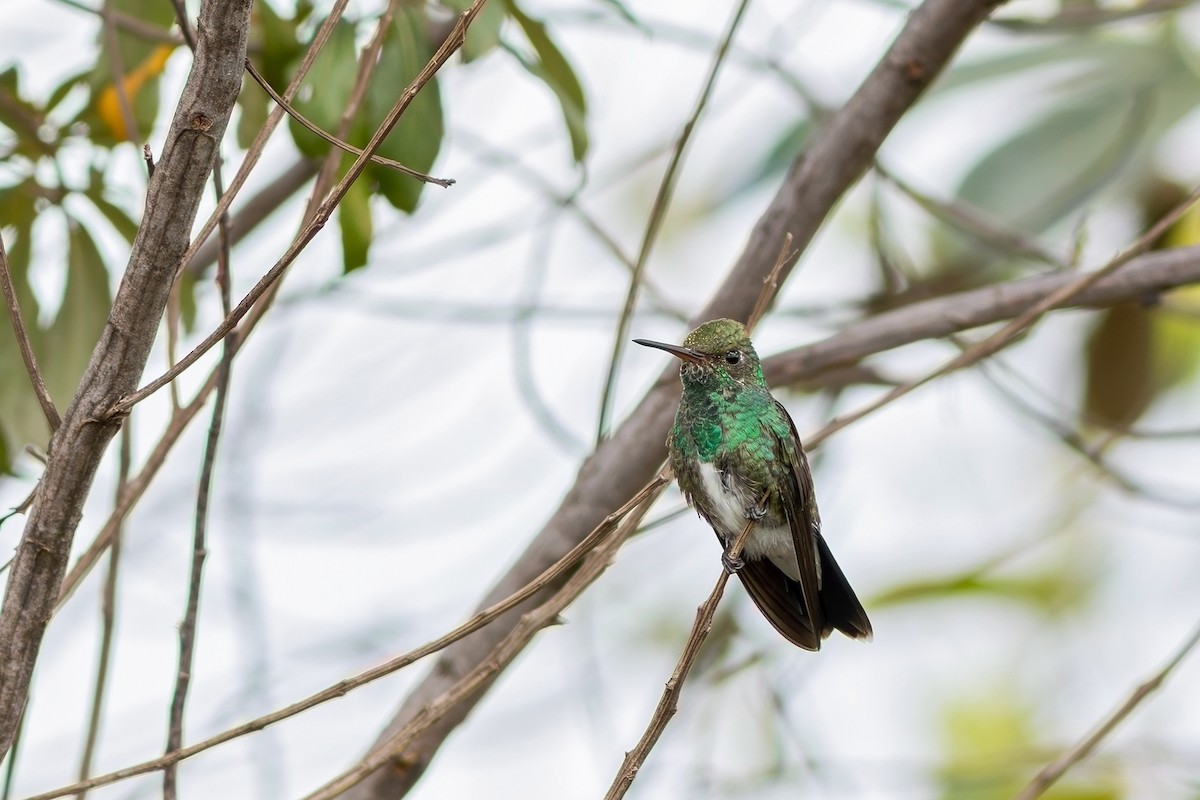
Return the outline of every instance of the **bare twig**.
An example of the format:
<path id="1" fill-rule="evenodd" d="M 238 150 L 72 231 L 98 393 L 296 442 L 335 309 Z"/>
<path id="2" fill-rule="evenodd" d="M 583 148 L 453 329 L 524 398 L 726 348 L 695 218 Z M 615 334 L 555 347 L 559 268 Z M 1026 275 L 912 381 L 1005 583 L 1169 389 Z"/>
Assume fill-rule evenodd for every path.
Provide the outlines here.
<path id="1" fill-rule="evenodd" d="M 1003 348 L 1050 310 L 1067 302 L 1125 265 L 1148 248 L 1200 199 L 1200 187 L 1181 202 L 1129 246 L 1100 268 L 1073 279 L 1031 304 L 999 331 L 965 350 L 936 369 L 913 381 L 898 386 L 851 414 L 834 419 L 813 437 L 807 440 L 812 448 L 833 433 L 937 378 L 986 358 Z"/>
<path id="2" fill-rule="evenodd" d="M 675 144 L 669 161 L 660 183 L 648 217 L 641 244 L 633 269 L 622 310 L 618 321 L 598 416 L 596 445 L 602 441 L 609 427 L 611 406 L 615 394 L 618 371 L 628 336 L 629 327 L 641 283 L 641 278 L 670 204 L 687 145 L 707 104 L 729 51 L 730 45 L 750 0 L 739 0 L 715 53 L 702 89 L 691 114 L 685 123 Z"/>
<path id="3" fill-rule="evenodd" d="M 218 374 L 214 406 L 205 446 L 197 494 L 192 556 L 185 613 L 179 629 L 179 658 L 169 715 L 166 753 L 177 750 L 182 746 L 184 712 L 193 669 L 198 611 L 202 586 L 203 566 L 207 556 L 207 526 L 212 478 L 224 415 L 235 348 L 236 333 L 230 332 L 224 344 Z M 223 313 L 228 315 L 231 305 L 230 244 L 228 214 L 223 214 L 219 226 L 219 240 L 221 248 L 216 277 Z M 177 775 L 174 763 L 163 769 L 163 800 L 175 800 L 177 796 Z M 218 199 L 224 192 L 221 170 L 221 159 L 218 155 L 213 174 L 214 188 Z"/>
<path id="4" fill-rule="evenodd" d="M 230 218 L 231 243 L 235 245 L 280 207 L 317 174 L 319 169 L 319 162 L 299 155 L 293 163 L 265 186 L 242 204 Z M 219 239 L 210 238 L 197 248 L 194 256 L 184 267 L 192 277 L 199 277 L 211 266 L 217 262 L 219 250 Z"/>
<path id="5" fill-rule="evenodd" d="M 426 706 L 403 727 L 375 746 L 359 763 L 309 795 L 303 800 L 334 800 L 361 783 L 377 770 L 391 764 L 400 767 L 405 763 L 405 747 L 430 725 L 452 713 L 463 700 L 484 690 L 523 649 L 538 631 L 554 623 L 562 611 L 602 574 L 613 561 L 620 546 L 635 531 L 667 479 L 666 474 L 660 474 L 656 487 L 647 493 L 643 500 L 631 509 L 611 536 L 596 547 L 560 589 L 531 611 L 523 615 L 504 638 L 494 646 L 489 657 L 470 672 L 455 681 L 452 686 Z"/>
<path id="6" fill-rule="evenodd" d="M 0 286 L 3 290 L 11 325 L 27 372 L 40 405 L 52 432 L 56 430 L 61 423 L 61 418 L 55 406 L 40 372 L 16 296 L 8 259 L 2 236 L 0 236 Z"/>
<path id="7" fill-rule="evenodd" d="M 1010 253 L 1031 260 L 1047 264 L 1058 269 L 1065 269 L 1070 266 L 1067 259 L 1050 251 L 1034 239 L 1004 227 L 987 218 L 983 212 L 961 201 L 942 201 L 921 193 L 909 184 L 896 176 L 877 161 L 874 168 L 883 178 L 918 205 L 932 215 L 952 225 L 980 241 L 1005 253 Z"/>
<path id="8" fill-rule="evenodd" d="M 1165 13 L 1181 9 L 1194 4 L 1195 0 L 1145 0 L 1135 6 L 1125 7 L 1107 7 L 1088 4 L 1065 6 L 1059 13 L 1043 19 L 999 18 L 991 21 L 991 25 L 1018 32 L 1046 33 L 1070 31 L 1101 26 L 1149 15 Z"/>
<path id="9" fill-rule="evenodd" d="M 541 592 L 576 566 L 580 559 L 592 552 L 614 532 L 622 521 L 635 509 L 649 506 L 670 478 L 662 474 L 646 485 L 618 509 L 610 514 L 581 541 L 546 570 L 516 592 L 493 605 L 478 612 L 463 624 L 439 638 L 351 678 L 343 680 L 321 691 L 288 706 L 156 759 L 31 797 L 25 800 L 49 800 L 161 770 L 169 764 L 177 763 L 221 744 L 262 729 L 329 701 L 342 697 L 350 691 L 401 669 L 479 630 Z"/>
<path id="10" fill-rule="evenodd" d="M 605 796 L 605 800 L 619 800 L 624 797 L 646 759 L 677 710 L 682 687 L 711 629 L 715 615 L 730 574 L 723 569 L 706 601 L 697 609 L 696 617 L 679 659 L 647 727 L 633 750 L 627 752 L 620 768 Z M 736 563 L 755 525 L 755 520 L 750 519 L 725 553 L 729 563 Z"/>
<path id="11" fill-rule="evenodd" d="M 284 111 L 304 128 L 338 149 L 360 157 L 364 151 L 327 132 L 306 118 L 274 90 L 248 58 L 245 63 L 245 70 Z M 373 154 L 369 157 L 371 162 L 400 172 L 422 182 L 435 184 L 444 188 L 454 185 L 455 180 L 438 178 L 422 173 L 391 159 Z"/>
<path id="12" fill-rule="evenodd" d="M 791 234 L 787 232 L 774 266 L 771 271 L 763 281 L 763 287 L 752 311 L 747 319 L 746 326 L 748 331 L 753 332 L 769 307 L 778 289 L 778 277 L 786 265 L 800 254 L 791 249 L 793 238 Z"/>
<path id="13" fill-rule="evenodd" d="M 172 121 L 156 172 L 148 187 L 144 216 L 106 325 L 52 443 L 38 498 L 26 525 L 9 577 L 0 618 L 0 709 L 0 752 L 7 752 L 27 695 L 46 625 L 50 620 L 84 503 L 106 447 L 116 433 L 120 420 L 105 413 L 135 386 L 143 370 L 158 329 L 176 267 L 184 253 L 201 194 L 238 94 L 252 4 L 251 0 L 208 0 L 202 6 L 197 54 Z"/>
<path id="14" fill-rule="evenodd" d="M 221 215 L 225 214 L 262 156 L 266 143 L 285 115 L 283 107 L 278 105 L 268 114 L 266 120 L 242 159 L 240 166 L 224 195 L 199 231 L 181 260 L 180 271 L 187 267 L 216 228 Z M 290 102 L 297 92 L 315 60 L 332 35 L 345 10 L 349 0 L 335 0 L 327 16 L 321 24 L 282 97 Z"/>
<path id="15" fill-rule="evenodd" d="M 126 415 L 132 407 L 174 379 L 223 338 L 250 310 L 281 276 L 322 228 L 351 185 L 366 167 L 371 157 L 394 127 L 417 94 L 435 75 L 463 43 L 466 31 L 487 0 L 475 0 L 470 7 L 459 16 L 451 33 L 426 65 L 403 92 L 346 174 L 321 205 L 313 218 L 298 235 L 283 256 L 278 260 L 216 328 L 186 356 L 160 376 L 116 402 L 109 408 L 105 417 L 111 419 Z"/>
<path id="16" fill-rule="evenodd" d="M 120 560 L 120 528 L 117 529 L 109 554 L 109 565 L 101 595 L 101 612 L 102 624 L 99 650 L 93 695 L 85 743 L 80 761 L 79 781 L 86 780 L 90 772 L 99 735 L 104 701 L 112 658 L 112 645 L 115 626 L 116 598 Z M 132 452 L 132 429 L 129 424 L 122 427 L 116 495 L 118 499 L 124 491 L 128 482 Z M 85 800 L 87 792 L 83 791 L 76 796 L 76 800 Z"/>
<path id="17" fill-rule="evenodd" d="M 1184 641 L 1161 669 L 1150 678 L 1138 685 L 1119 707 L 1113 710 L 1091 733 L 1056 760 L 1042 769 L 1028 786 L 1018 795 L 1017 800 L 1034 800 L 1046 791 L 1073 766 L 1088 757 L 1120 723 L 1124 721 L 1145 699 L 1159 689 L 1165 681 L 1178 666 L 1200 643 L 1200 626 L 1197 626 Z"/>

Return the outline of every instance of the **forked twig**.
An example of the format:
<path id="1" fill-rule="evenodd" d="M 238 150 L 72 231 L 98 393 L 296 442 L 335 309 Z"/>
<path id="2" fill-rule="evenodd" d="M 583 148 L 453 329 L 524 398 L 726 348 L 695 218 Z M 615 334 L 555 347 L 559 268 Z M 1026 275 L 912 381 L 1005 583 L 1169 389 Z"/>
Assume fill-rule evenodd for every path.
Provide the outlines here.
<path id="1" fill-rule="evenodd" d="M 708 597 L 697 610 L 696 617 L 682 653 L 670 678 L 667 682 L 658 704 L 642 736 L 632 751 L 627 752 L 618 773 L 605 796 L 605 800 L 619 800 L 624 797 L 646 759 L 677 710 L 682 687 L 711 629 L 714 617 L 730 575 L 729 571 L 723 569 Z M 726 552 L 726 558 L 732 563 L 736 562 L 757 521 L 750 518 Z"/>
<path id="2" fill-rule="evenodd" d="M 582 558 L 600 546 L 636 508 L 649 506 L 670 478 L 660 474 L 618 509 L 610 514 L 582 540 L 542 573 L 515 592 L 489 607 L 478 612 L 460 626 L 438 638 L 351 678 L 345 679 L 295 703 L 222 732 L 205 740 L 166 754 L 161 757 L 30 797 L 24 800 L 50 800 L 157 771 L 227 742 L 258 731 L 329 701 L 339 698 L 351 691 L 410 665 L 479 630 L 526 601 L 575 567 Z"/>
<path id="3" fill-rule="evenodd" d="M 1087 736 L 1055 761 L 1043 768 L 1018 796 L 1017 800 L 1034 800 L 1047 790 L 1073 766 L 1089 756 L 1110 733 L 1135 710 L 1138 705 L 1162 686 L 1166 679 L 1178 666 L 1200 643 L 1200 626 L 1197 626 L 1161 669 L 1150 678 L 1137 686 L 1124 702 Z"/>
<path id="4" fill-rule="evenodd" d="M 38 400 L 51 430 L 57 430 L 61 423 L 61 418 L 51 398 L 40 370 L 24 323 L 12 280 L 9 263 L 2 236 L 0 236 L 0 282 L 6 302 L 11 324 L 29 377 Z"/>
<path id="5" fill-rule="evenodd" d="M 277 105 L 284 109 L 286 113 L 307 130 L 338 149 L 356 156 L 362 156 L 363 150 L 340 139 L 329 133 L 305 117 L 290 103 L 275 91 L 249 59 L 244 63 L 247 72 L 271 98 Z M 370 157 L 371 162 L 400 172 L 422 182 L 434 184 L 445 188 L 454 185 L 456 181 L 452 179 L 437 178 L 415 170 L 397 161 L 373 154 Z"/>

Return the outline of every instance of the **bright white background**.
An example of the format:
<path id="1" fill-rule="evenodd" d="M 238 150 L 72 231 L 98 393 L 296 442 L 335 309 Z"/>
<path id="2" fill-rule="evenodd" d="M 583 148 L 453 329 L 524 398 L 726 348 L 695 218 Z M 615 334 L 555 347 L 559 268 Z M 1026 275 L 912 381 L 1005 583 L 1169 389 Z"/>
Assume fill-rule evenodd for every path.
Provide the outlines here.
<path id="1" fill-rule="evenodd" d="M 459 623 L 556 508 L 591 440 L 627 273 L 567 214 L 560 215 L 522 176 L 481 158 L 481 142 L 516 157 L 565 192 L 578 181 L 551 94 L 506 57 L 448 68 L 441 79 L 449 134 L 433 173 L 459 180 L 451 190 L 428 189 L 412 219 L 378 206 L 371 265 L 343 280 L 335 226 L 321 234 L 288 274 L 283 301 L 239 357 L 216 472 L 198 650 L 184 740 L 191 742 L 280 706 L 422 643 Z M 1014 550 L 1000 575 L 1053 570 L 1079 578 L 1081 593 L 1062 585 L 1072 610 L 1049 618 L 1012 603 L 970 596 L 893 606 L 872 613 L 877 638 L 869 646 L 834 637 L 817 656 L 790 648 L 733 587 L 726 601 L 740 628 L 721 664 L 745 667 L 721 678 L 710 668 L 685 690 L 680 714 L 634 784 L 637 797 L 935 798 L 947 751 L 946 708 L 969 697 L 1026 705 L 1039 748 L 996 761 L 1026 776 L 1086 730 L 1164 660 L 1200 617 L 1200 514 L 1123 495 L 1053 437 L 1014 410 L 973 372 L 940 380 L 833 437 L 815 456 L 824 530 L 863 600 L 914 580 L 953 576 Z M 648 719 L 694 614 L 720 568 L 715 538 L 690 512 L 630 542 L 608 574 L 510 668 L 440 755 L 412 797 L 597 798 Z M 593 146 L 582 205 L 634 253 L 669 148 L 693 105 L 731 3 L 631 3 L 655 35 L 622 24 L 605 3 L 529 3 L 528 11 L 547 18 L 586 86 Z M 195 486 L 206 422 L 196 422 L 127 523 L 113 676 L 96 770 L 105 772 L 161 753 L 187 582 Z M 702 305 L 736 257 L 777 178 L 731 198 L 803 107 L 781 80 L 731 58 L 696 136 L 649 273 L 673 305 L 691 314 Z M 428 665 L 422 663 L 287 722 L 184 763 L 184 797 L 293 798 L 356 761 Z M 776 60 L 830 106 L 846 99 L 904 22 L 904 10 L 865 0 L 796 3 L 755 0 L 736 40 L 740 51 Z M 48 628 L 18 768 L 19 795 L 73 780 L 93 683 L 102 568 Z M 1050 100 L 1029 82 L 935 99 L 904 120 L 881 154 L 892 170 L 935 196 L 949 196 L 971 161 Z M 1200 659 L 1186 663 L 1105 747 L 1096 770 L 1117 770 L 1130 798 L 1195 798 L 1200 775 Z M 874 286 L 861 186 L 809 250 L 755 340 L 763 355 L 819 338 L 836 328 L 786 312 L 856 299 Z M 49 0 L 0 6 L 0 62 L 46 92 L 93 57 L 98 19 Z M 1051 408 L 1071 409 L 1082 389 L 1078 347 L 1090 317 L 1056 314 L 1004 359 L 1051 396 Z M 1120 444 L 1113 461 L 1174 497 L 1197 497 L 1200 450 L 1184 441 Z M 299 197 L 233 252 L 237 294 L 243 293 L 282 251 L 303 206 Z M 615 418 L 621 419 L 664 367 L 664 354 L 632 348 L 622 364 Z M 1137 231 L 1120 207 L 1096 209 L 1083 263 L 1097 265 Z M 923 343 L 875 360 L 884 375 L 914 377 L 956 353 L 951 345 Z M 1200 425 L 1200 390 L 1193 384 L 1162 399 L 1145 426 Z M 76 541 L 85 547 L 108 515 L 116 476 L 111 457 L 98 478 Z M 141 164 L 132 146 L 111 193 L 132 211 L 141 203 Z M 631 335 L 677 341 L 685 328 L 642 305 Z M 832 413 L 822 397 L 786 397 L 801 432 L 816 430 Z M 156 441 L 166 398 L 156 396 L 134 419 L 140 455 Z M 23 479 L 0 481 L 0 505 L 13 506 L 31 489 L 38 465 L 22 460 Z M 156 796 L 158 776 L 93 792 L 95 799 Z M 262 182 L 292 161 L 286 134 L 278 134 L 258 177 Z M 967 60 L 1011 44 L 1002 32 L 982 30 L 960 58 Z M 1200 167 L 1194 148 L 1182 143 L 1165 151 L 1182 180 Z M 219 319 L 214 290 L 202 290 L 201 335 Z M 859 387 L 836 401 L 842 412 L 865 404 L 878 390 Z M 545 307 L 527 326 L 512 323 L 513 309 L 531 301 Z M 104 241 L 115 281 L 126 254 L 114 236 Z M 189 62 L 181 51 L 169 62 L 167 86 L 181 83 Z M 46 268 L 38 286 L 50 305 L 62 278 Z M 900 235 L 921 258 L 920 216 Z M 650 516 L 676 511 L 683 501 L 672 489 Z M 16 544 L 19 521 L 0 528 L 0 549 Z M 1005 13 L 1032 16 L 1049 6 L 1014 2 Z M 39 249 L 49 263 L 63 246 L 47 237 Z M 157 350 L 147 373 L 161 371 L 166 355 Z M 530 410 L 534 389 L 547 412 Z"/>

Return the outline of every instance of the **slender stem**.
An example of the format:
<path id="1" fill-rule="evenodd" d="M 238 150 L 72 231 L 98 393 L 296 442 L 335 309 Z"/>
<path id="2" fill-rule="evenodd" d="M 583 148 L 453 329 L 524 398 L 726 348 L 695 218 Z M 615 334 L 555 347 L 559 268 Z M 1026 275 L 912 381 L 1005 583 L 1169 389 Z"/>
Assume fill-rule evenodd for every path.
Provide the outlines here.
<path id="1" fill-rule="evenodd" d="M 187 355 L 163 374 L 116 402 L 107 412 L 111 418 L 119 418 L 130 411 L 132 407 L 177 377 L 216 344 L 222 340 L 270 289 L 323 227 L 352 184 L 367 166 L 370 158 L 381 145 L 418 93 L 462 45 L 468 27 L 482 9 L 487 0 L 475 0 L 470 7 L 459 16 L 451 33 L 427 64 L 404 91 L 346 174 L 320 206 L 313 219 L 307 224 L 282 256 L 214 330 Z"/>
<path id="2" fill-rule="evenodd" d="M 1017 800 L 1034 800 L 1046 791 L 1073 766 L 1088 757 L 1118 725 L 1126 719 L 1147 697 L 1157 691 L 1176 668 L 1200 643 L 1200 626 L 1197 626 L 1158 672 L 1135 688 L 1120 706 L 1101 722 L 1091 733 L 1055 761 L 1043 768 L 1028 786 L 1018 795 Z"/>
<path id="3" fill-rule="evenodd" d="M 636 261 L 634 265 L 622 311 L 618 322 L 599 411 L 596 440 L 597 445 L 603 440 L 608 429 L 612 403 L 615 396 L 618 370 L 628 335 L 629 327 L 641 283 L 641 276 L 654 245 L 671 201 L 685 150 L 711 95 L 718 76 L 729 52 L 730 45 L 749 4 L 749 0 L 739 0 L 715 54 L 700 95 L 674 146 L 667 168 L 661 180 L 652 206 Z"/>
<path id="4" fill-rule="evenodd" d="M 177 750 L 182 746 L 184 712 L 193 668 L 198 611 L 202 586 L 203 567 L 207 554 L 207 526 L 212 479 L 226 405 L 233 358 L 235 351 L 236 332 L 229 332 L 224 343 L 218 374 L 213 412 L 207 437 L 197 494 L 192 559 L 185 616 L 179 630 L 180 651 L 176 681 L 170 710 L 166 753 Z M 219 226 L 220 253 L 216 278 L 220 294 L 223 313 L 227 315 L 231 309 L 230 244 L 228 213 L 221 215 Z M 163 800 L 177 800 L 177 775 L 175 763 L 165 767 L 163 778 Z M 224 194 L 221 170 L 222 159 L 218 155 L 213 172 L 214 188 L 218 199 Z"/>
<path id="5" fill-rule="evenodd" d="M 118 526 L 109 553 L 109 565 L 101 596 L 101 638 L 91 707 L 85 744 L 80 761 L 79 780 L 85 780 L 90 773 L 98 740 L 104 702 L 112 659 L 115 624 L 116 594 L 121 551 L 120 546 L 121 531 Z M 122 427 L 119 454 L 119 469 L 116 493 L 118 499 L 127 487 L 129 477 L 132 451 L 132 429 L 130 423 Z M 76 800 L 84 800 L 87 793 L 85 789 L 76 796 Z"/>
<path id="6" fill-rule="evenodd" d="M 642 736 L 632 750 L 627 753 L 619 770 L 605 796 L 605 800 L 619 800 L 624 797 L 649 754 L 660 738 L 677 709 L 682 687 L 710 631 L 730 573 L 723 570 L 706 600 L 697 610 L 695 621 L 676 666 L 666 684 L 657 706 Z M 750 519 L 725 553 L 730 564 L 737 561 L 755 525 L 755 520 Z"/>
<path id="7" fill-rule="evenodd" d="M 52 432 L 60 426 L 61 418 L 53 402 L 39 368 L 17 299 L 2 235 L 0 235 L 0 287 L 3 291 L 11 324 L 18 344 L 25 367 L 40 405 Z"/>
<path id="8" fill-rule="evenodd" d="M 517 591 L 477 613 L 461 625 L 440 637 L 351 678 L 345 679 L 295 703 L 158 758 L 31 797 L 25 800 L 49 800 L 77 793 L 82 790 L 103 786 L 160 770 L 224 743 L 258 731 L 329 701 L 342 697 L 350 691 L 393 673 L 478 631 L 531 598 L 577 567 L 579 561 L 605 542 L 629 514 L 640 507 L 647 507 L 656 499 L 669 478 L 660 474 L 603 521 L 576 545 L 547 569 Z"/>

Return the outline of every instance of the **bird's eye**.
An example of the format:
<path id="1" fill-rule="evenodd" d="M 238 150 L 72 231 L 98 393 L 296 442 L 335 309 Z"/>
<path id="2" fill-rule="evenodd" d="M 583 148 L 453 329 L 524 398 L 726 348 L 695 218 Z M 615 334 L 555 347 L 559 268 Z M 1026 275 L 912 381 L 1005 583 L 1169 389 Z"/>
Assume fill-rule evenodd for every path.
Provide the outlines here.
<path id="1" fill-rule="evenodd" d="M 724 359 L 728 365 L 735 365 L 741 362 L 741 354 L 737 351 L 731 351 L 725 355 Z"/>

